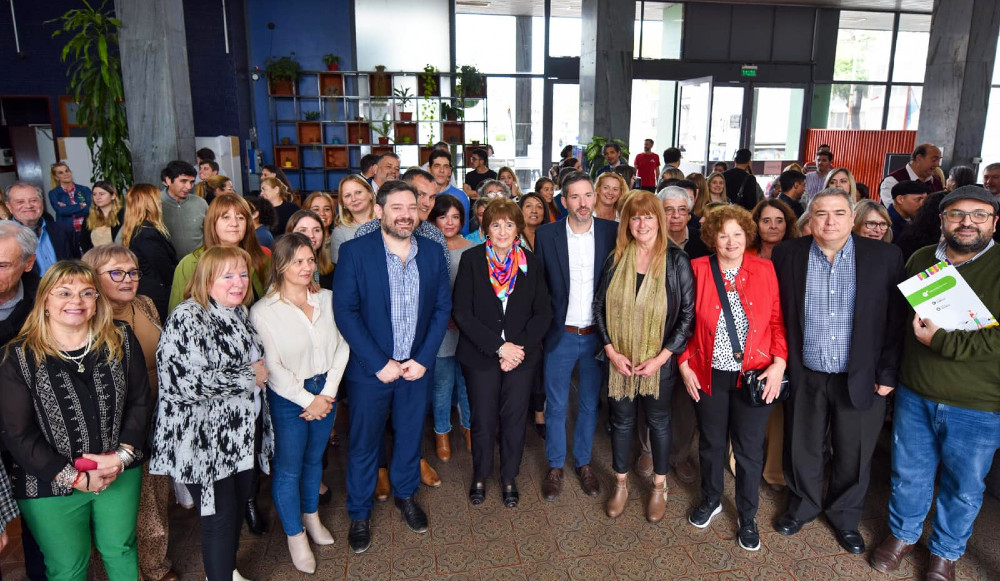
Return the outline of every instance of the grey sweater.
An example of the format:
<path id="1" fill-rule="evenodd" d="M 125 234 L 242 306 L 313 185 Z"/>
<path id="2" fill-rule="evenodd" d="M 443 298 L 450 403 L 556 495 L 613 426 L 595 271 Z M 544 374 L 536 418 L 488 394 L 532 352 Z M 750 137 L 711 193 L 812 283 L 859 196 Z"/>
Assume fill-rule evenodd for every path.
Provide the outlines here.
<path id="1" fill-rule="evenodd" d="M 194 195 L 190 195 L 184 200 L 179 202 L 163 192 L 161 196 L 163 219 L 165 225 L 170 235 L 169 239 L 175 250 L 178 257 L 185 256 L 201 246 L 203 242 L 203 225 L 208 205 L 204 199 Z"/>

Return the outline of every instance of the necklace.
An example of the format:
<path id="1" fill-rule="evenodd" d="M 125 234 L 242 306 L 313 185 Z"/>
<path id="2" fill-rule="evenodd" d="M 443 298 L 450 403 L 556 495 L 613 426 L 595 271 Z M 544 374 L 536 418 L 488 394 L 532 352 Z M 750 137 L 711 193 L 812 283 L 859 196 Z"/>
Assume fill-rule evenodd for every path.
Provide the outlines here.
<path id="1" fill-rule="evenodd" d="M 85 370 L 83 361 L 91 349 L 93 341 L 93 336 L 91 331 L 88 331 L 87 341 L 84 352 L 77 356 L 70 356 L 60 341 L 60 353 L 64 358 L 77 364 L 77 371 L 82 374 Z"/>

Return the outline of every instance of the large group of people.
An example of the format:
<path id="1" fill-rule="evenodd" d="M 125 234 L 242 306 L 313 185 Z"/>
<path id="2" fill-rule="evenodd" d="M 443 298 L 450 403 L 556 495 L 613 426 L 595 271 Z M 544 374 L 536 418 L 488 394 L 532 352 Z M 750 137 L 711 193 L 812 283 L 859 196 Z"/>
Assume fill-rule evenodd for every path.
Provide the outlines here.
<path id="1" fill-rule="evenodd" d="M 410 531 L 424 534 L 432 525 L 417 498 L 420 486 L 441 484 L 424 453 L 424 429 L 429 415 L 437 460 L 471 453 L 470 504 L 480 506 L 493 494 L 510 510 L 519 506 L 518 478 L 530 423 L 544 440 L 547 468 L 539 492 L 549 502 L 562 495 L 569 462 L 583 494 L 604 499 L 607 516 L 621 517 L 636 479 L 648 479 L 645 518 L 655 525 L 667 515 L 669 471 L 685 484 L 700 481 L 700 497 L 687 515 L 691 527 L 706 528 L 723 509 L 725 470 L 735 473 L 736 541 L 743 550 L 757 551 L 762 543 L 757 524 L 760 481 L 787 491 L 787 505 L 772 525 L 781 535 L 792 535 L 823 514 L 844 551 L 867 552 L 859 529 L 876 444 L 894 396 L 889 534 L 868 557 L 875 570 L 893 572 L 921 537 L 937 486 L 927 579 L 953 579 L 982 502 L 985 478 L 1000 441 L 996 327 L 953 332 L 915 314 L 895 285 L 948 259 L 992 313 L 1000 312 L 1000 251 L 993 246 L 1000 200 L 1000 165 L 987 166 L 985 189 L 962 167 L 938 176 L 940 149 L 926 143 L 878 188 L 882 203 L 823 147 L 810 173 L 794 163 L 765 189 L 757 183 L 748 149 L 709 174 L 680 172 L 681 150 L 668 148 L 660 161 L 649 139 L 632 169 L 619 145 L 609 142 L 600 174 L 593 180 L 570 154 L 556 173 L 522 190 L 511 167 L 489 170 L 487 148 L 471 151 L 472 170 L 460 188 L 452 180 L 452 155 L 445 146 L 432 152 L 426 168 L 401 169 L 395 153 L 367 161 L 372 174 L 345 176 L 336 192 L 311 192 L 301 200 L 279 168 L 266 165 L 258 197 L 244 198 L 209 160 L 169 162 L 161 173 L 162 186 L 135 183 L 122 195 L 109 183 L 75 184 L 68 164 L 53 164 L 48 214 L 41 189 L 18 181 L 2 195 L 12 219 L 0 221 L 1 442 L 0 529 L 19 514 L 29 579 L 85 580 L 94 544 L 110 579 L 178 579 L 167 556 L 169 496 L 200 513 L 202 555 L 208 581 L 241 580 L 236 558 L 243 521 L 257 534 L 267 531 L 256 498 L 264 474 L 295 568 L 311 575 L 318 566 L 312 546 L 335 543 L 318 510 L 331 499 L 323 473 L 339 404 L 347 406 L 346 498 L 349 548 L 359 554 L 371 547 L 373 502 L 391 497 Z M 604 484 L 592 456 L 601 405 L 607 406 L 613 482 Z"/>

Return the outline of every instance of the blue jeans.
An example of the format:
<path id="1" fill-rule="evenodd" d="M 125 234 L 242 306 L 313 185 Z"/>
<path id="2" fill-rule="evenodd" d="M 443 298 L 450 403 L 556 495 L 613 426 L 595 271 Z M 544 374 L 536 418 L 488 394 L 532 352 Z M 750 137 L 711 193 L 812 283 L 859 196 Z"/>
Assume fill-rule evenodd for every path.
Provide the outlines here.
<path id="1" fill-rule="evenodd" d="M 437 357 L 434 373 L 434 381 L 432 391 L 434 426 L 435 434 L 448 434 L 451 430 L 451 409 L 454 401 L 457 400 L 461 425 L 468 430 L 470 426 L 470 410 L 465 379 L 456 357 Z"/>
<path id="2" fill-rule="evenodd" d="M 595 357 L 601 346 L 598 334 L 579 335 L 565 331 L 556 347 L 545 355 L 544 370 L 546 401 L 545 409 L 546 429 L 546 455 L 551 468 L 564 468 L 567 449 L 566 418 L 571 385 L 570 379 L 574 368 L 579 365 L 578 404 L 573 446 L 573 451 L 577 467 L 590 464 L 593 440 L 597 422 L 599 395 L 601 387 L 601 366 Z"/>
<path id="3" fill-rule="evenodd" d="M 935 475 L 940 464 L 941 472 L 932 532 L 928 545 L 931 553 L 952 561 L 959 559 L 964 552 L 982 503 L 986 477 L 1000 443 L 1000 413 L 966 409 L 933 402 L 918 395 L 900 384 L 896 390 L 893 430 L 891 494 L 889 508 L 889 525 L 892 535 L 911 545 L 919 540 L 934 495 Z"/>
<path id="4" fill-rule="evenodd" d="M 272 495 L 276 510 L 286 534 L 293 537 L 303 531 L 301 515 L 315 513 L 318 509 L 319 488 L 322 474 L 322 457 L 329 439 L 335 417 L 336 403 L 330 413 L 323 419 L 307 421 L 298 416 L 304 411 L 299 405 L 277 394 L 271 390 L 267 390 L 274 433 L 275 446 L 273 464 Z M 326 375 L 318 375 L 304 381 L 304 389 L 315 395 L 321 392 L 325 384 Z"/>

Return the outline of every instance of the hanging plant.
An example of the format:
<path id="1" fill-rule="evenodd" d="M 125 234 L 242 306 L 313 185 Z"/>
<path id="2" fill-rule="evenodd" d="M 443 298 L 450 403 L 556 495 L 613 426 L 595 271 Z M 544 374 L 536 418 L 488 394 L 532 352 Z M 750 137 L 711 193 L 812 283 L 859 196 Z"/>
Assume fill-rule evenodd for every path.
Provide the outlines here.
<path id="1" fill-rule="evenodd" d="M 121 192 L 127 191 L 133 179 L 126 112 L 117 32 L 122 23 L 113 17 L 110 9 L 105 9 L 106 1 L 96 10 L 88 1 L 83 0 L 84 8 L 72 9 L 51 22 L 61 23 L 61 29 L 54 32 L 53 38 L 64 33 L 72 35 L 60 54 L 62 62 L 68 64 L 69 91 L 78 106 L 76 117 L 78 123 L 86 128 L 86 138 L 91 157 L 93 180 L 108 180 Z"/>

